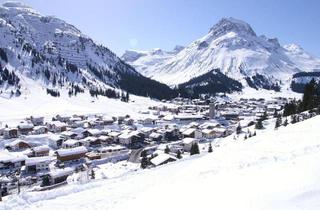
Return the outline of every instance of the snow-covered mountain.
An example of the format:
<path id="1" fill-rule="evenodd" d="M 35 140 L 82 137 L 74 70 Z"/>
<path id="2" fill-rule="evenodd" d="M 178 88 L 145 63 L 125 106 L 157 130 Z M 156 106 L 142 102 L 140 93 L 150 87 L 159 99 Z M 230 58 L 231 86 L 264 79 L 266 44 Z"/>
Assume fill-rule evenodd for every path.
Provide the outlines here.
<path id="1" fill-rule="evenodd" d="M 157 49 L 149 51 L 136 51 L 132 50 L 126 51 L 122 58 L 127 62 L 133 66 L 141 73 L 146 76 L 167 84 L 171 86 L 187 82 L 192 79 L 208 73 L 214 69 L 218 69 L 227 76 L 233 79 L 241 82 L 244 87 L 249 86 L 254 88 L 277 89 L 281 86 L 290 84 L 292 75 L 301 71 L 312 71 L 320 69 L 320 59 L 315 58 L 306 52 L 300 47 L 294 44 L 281 46 L 276 38 L 270 39 L 264 36 L 257 36 L 249 24 L 233 18 L 223 18 L 215 25 L 210 30 L 208 34 L 185 47 L 176 48 L 172 52 L 168 52 Z"/>
<path id="2" fill-rule="evenodd" d="M 26 80 L 32 79 L 36 84 L 52 90 L 66 89 L 73 93 L 78 92 L 86 91 L 90 89 L 100 89 L 104 90 L 112 88 L 123 89 L 138 95 L 151 96 L 159 98 L 163 98 L 156 90 L 160 90 L 170 95 L 172 90 L 166 86 L 143 76 L 132 67 L 124 62 L 111 51 L 107 48 L 98 44 L 75 27 L 55 17 L 42 15 L 33 9 L 21 3 L 12 2 L 8 2 L 0 6 L 0 86 L 3 94 L 8 93 L 12 95 L 13 93 L 20 94 L 28 91 L 28 85 Z"/>

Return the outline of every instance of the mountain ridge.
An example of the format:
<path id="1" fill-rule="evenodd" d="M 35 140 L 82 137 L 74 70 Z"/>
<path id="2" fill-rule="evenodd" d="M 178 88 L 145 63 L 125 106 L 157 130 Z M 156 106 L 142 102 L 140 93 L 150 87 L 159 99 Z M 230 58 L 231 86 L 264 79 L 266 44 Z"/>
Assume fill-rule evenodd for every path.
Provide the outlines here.
<path id="1" fill-rule="evenodd" d="M 12 95 L 12 92 L 20 92 L 25 93 L 24 89 L 28 89 L 27 85 L 23 83 L 24 78 L 32 78 L 39 85 L 52 90 L 58 91 L 62 88 L 69 89 L 71 95 L 75 95 L 79 92 L 91 90 L 97 91 L 101 93 L 108 89 L 120 93 L 120 88 L 137 95 L 154 97 L 160 99 L 173 96 L 174 92 L 168 87 L 156 81 L 146 78 L 129 65 L 123 61 L 114 53 L 108 48 L 98 44 L 74 26 L 58 18 L 51 16 L 45 16 L 41 14 L 25 4 L 13 2 L 8 2 L 0 6 L 0 33 L 2 37 L 0 43 L 2 58 L 6 57 L 6 59 L 0 59 L 0 83 L 2 92 Z M 8 71 L 20 79 L 18 83 L 12 84 L 11 78 L 9 83 L 7 73 Z M 135 81 L 133 85 L 129 79 L 129 76 Z M 163 90 L 162 92 L 154 91 L 157 89 Z"/>
<path id="2" fill-rule="evenodd" d="M 289 45 L 281 46 L 277 38 L 268 38 L 264 35 L 258 36 L 248 23 L 234 18 L 223 18 L 209 30 L 208 34 L 192 42 L 177 53 L 171 52 L 167 52 L 163 55 L 155 55 L 150 51 L 128 51 L 121 57 L 134 67 L 141 73 L 146 76 L 169 85 L 174 86 L 184 83 L 194 78 L 204 74 L 214 69 L 220 69 L 222 73 L 231 78 L 240 81 L 246 88 L 251 86 L 246 82 L 260 74 L 265 81 L 269 82 L 268 86 L 280 86 L 288 89 L 292 75 L 301 71 L 312 71 L 320 69 L 320 59 L 313 57 L 297 45 Z M 264 84 L 257 87 L 263 88 Z M 132 59 L 126 59 L 131 56 Z"/>

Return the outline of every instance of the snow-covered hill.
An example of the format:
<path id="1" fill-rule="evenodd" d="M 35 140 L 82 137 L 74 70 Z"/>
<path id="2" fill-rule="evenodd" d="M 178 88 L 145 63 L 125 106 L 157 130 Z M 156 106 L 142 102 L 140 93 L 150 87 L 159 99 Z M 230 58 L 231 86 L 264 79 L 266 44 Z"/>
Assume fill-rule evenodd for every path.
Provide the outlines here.
<path id="1" fill-rule="evenodd" d="M 154 89 L 162 90 L 170 95 L 170 89 L 164 85 L 144 77 L 133 68 L 124 62 L 111 51 L 107 48 L 98 44 L 79 30 L 66 22 L 55 17 L 42 15 L 33 9 L 21 3 L 8 2 L 0 6 L 0 85 L 2 92 L 12 93 L 27 92 L 28 87 L 24 81 L 30 78 L 45 87 L 58 90 L 62 88 L 68 89 L 73 92 L 91 89 L 121 88 L 138 95 L 151 96 L 161 98 Z"/>
<path id="2" fill-rule="evenodd" d="M 276 38 L 270 39 L 264 36 L 257 36 L 249 24 L 233 18 L 224 18 L 211 28 L 208 34 L 185 47 L 176 48 L 171 52 L 166 52 L 160 49 L 148 51 L 136 51 L 132 50 L 126 51 L 122 58 L 137 69 L 141 73 L 146 76 L 170 85 L 175 85 L 187 82 L 191 79 L 198 77 L 214 69 L 220 69 L 222 73 L 242 83 L 244 87 L 249 86 L 254 88 L 275 89 L 279 86 L 287 88 L 293 74 L 302 71 L 312 71 L 320 69 L 320 59 L 314 57 L 307 53 L 300 47 L 294 44 L 281 46 Z"/>
<path id="3" fill-rule="evenodd" d="M 246 210 L 250 209 L 269 210 L 299 210 L 303 209 L 316 210 L 320 209 L 320 183 L 319 179 L 320 173 L 319 161 L 320 155 L 320 135 L 318 131 L 318 126 L 320 122 L 320 116 L 273 130 L 274 124 L 268 126 L 266 130 L 258 131 L 257 136 L 244 140 L 233 140 L 232 136 L 219 142 L 220 147 L 215 147 L 213 153 L 196 156 L 153 169 L 134 172 L 115 178 L 99 180 L 85 184 L 73 184 L 49 191 L 24 193 L 18 196 L 7 197 L 5 201 L 0 203 L 0 208 L 5 209 L 110 209 L 114 210 L 119 209 L 151 209 L 155 210 L 166 209 L 231 209 Z M 106 175 L 112 176 L 112 171 L 106 171 Z"/>

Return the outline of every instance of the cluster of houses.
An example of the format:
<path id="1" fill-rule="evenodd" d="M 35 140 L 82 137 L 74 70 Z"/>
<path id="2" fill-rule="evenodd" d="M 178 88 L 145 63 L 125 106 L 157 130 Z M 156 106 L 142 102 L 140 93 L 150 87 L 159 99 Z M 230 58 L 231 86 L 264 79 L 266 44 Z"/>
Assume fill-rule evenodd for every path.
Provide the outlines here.
<path id="1" fill-rule="evenodd" d="M 44 176 L 49 176 L 51 184 L 54 184 L 65 181 L 67 176 L 80 167 L 90 164 L 96 165 L 112 161 L 129 160 L 134 151 L 144 149 L 152 153 L 156 150 L 164 150 L 163 145 L 167 145 L 172 153 L 189 152 L 193 144 L 227 136 L 234 132 L 238 123 L 243 117 L 258 116 L 265 112 L 272 113 L 282 109 L 287 100 L 279 99 L 270 101 L 251 99 L 244 99 L 234 102 L 213 103 L 209 101 L 182 99 L 177 98 L 170 106 L 154 106 L 140 113 L 141 118 L 133 119 L 129 115 L 114 117 L 99 115 L 58 115 L 47 121 L 42 117 L 30 117 L 22 121 L 14 127 L 4 126 L 0 128 L 0 144 L 3 148 L 0 152 L 0 178 L 12 172 L 18 171 L 21 176 L 33 176 L 39 179 Z M 150 160 L 155 167 L 177 159 L 173 154 L 161 153 Z"/>

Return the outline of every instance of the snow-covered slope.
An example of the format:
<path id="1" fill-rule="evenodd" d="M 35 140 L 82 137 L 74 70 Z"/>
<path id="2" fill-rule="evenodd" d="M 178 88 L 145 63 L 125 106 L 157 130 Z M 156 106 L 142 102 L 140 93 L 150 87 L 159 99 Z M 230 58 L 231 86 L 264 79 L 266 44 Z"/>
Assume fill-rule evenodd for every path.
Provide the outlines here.
<path id="1" fill-rule="evenodd" d="M 256 86 L 264 88 L 274 85 L 290 84 L 290 79 L 293 74 L 302 71 L 313 71 L 320 68 L 320 59 L 314 58 L 297 45 L 287 45 L 282 48 L 277 39 L 270 39 L 264 36 L 257 36 L 248 23 L 232 18 L 224 18 L 211 28 L 208 34 L 201 38 L 193 42 L 184 48 L 180 48 L 171 52 L 164 52 L 159 49 L 141 52 L 128 51 L 121 57 L 126 61 L 133 66 L 144 75 L 170 85 L 175 85 L 187 82 L 191 79 L 204 74 L 214 69 L 219 69 L 227 76 L 242 82 L 244 86 Z M 265 84 L 253 84 L 257 78 Z"/>
<path id="2" fill-rule="evenodd" d="M 18 196 L 12 196 L 0 204 L 0 208 L 7 209 L 115 209 L 151 209 L 155 210 L 166 209 L 206 209 L 271 210 L 298 210 L 302 209 L 315 210 L 320 209 L 320 183 L 319 179 L 320 173 L 319 161 L 320 155 L 320 135 L 318 131 L 318 126 L 320 122 L 320 116 L 273 131 L 273 124 L 271 130 L 259 131 L 256 137 L 249 138 L 245 141 L 239 140 L 235 141 L 232 136 L 220 142 L 220 147 L 215 147 L 213 153 L 197 156 L 153 169 L 129 173 L 121 177 L 95 181 L 87 184 L 75 184 L 49 191 L 24 193 Z"/>
<path id="3" fill-rule="evenodd" d="M 30 78 L 45 87 L 61 89 L 63 87 L 75 91 L 76 88 L 87 89 L 104 89 L 112 87 L 124 89 L 136 94 L 153 96 L 153 93 L 146 93 L 155 87 L 169 91 L 168 87 L 163 86 L 157 82 L 153 81 L 144 77 L 133 68 L 125 63 L 107 48 L 96 43 L 86 35 L 82 34 L 80 30 L 62 20 L 55 17 L 42 15 L 31 8 L 21 3 L 8 2 L 0 6 L 0 84 L 2 91 L 7 92 L 15 91 L 18 89 L 28 88 L 23 81 L 26 78 Z M 8 80 L 8 73 L 4 72 L 6 68 L 12 76 Z M 144 87 L 147 90 L 141 91 Z"/>

